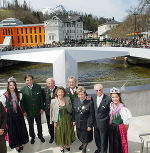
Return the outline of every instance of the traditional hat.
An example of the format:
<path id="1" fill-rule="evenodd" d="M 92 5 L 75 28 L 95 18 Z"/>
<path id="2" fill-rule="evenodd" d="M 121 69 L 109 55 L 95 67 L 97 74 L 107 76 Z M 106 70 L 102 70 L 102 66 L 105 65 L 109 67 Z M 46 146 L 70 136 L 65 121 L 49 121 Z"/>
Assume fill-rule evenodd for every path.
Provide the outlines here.
<path id="1" fill-rule="evenodd" d="M 8 81 L 9 82 L 13 81 L 16 82 L 16 80 L 13 76 L 9 78 Z"/>
<path id="2" fill-rule="evenodd" d="M 111 95 L 113 93 L 120 93 L 120 90 L 114 87 L 111 89 L 110 90 Z"/>

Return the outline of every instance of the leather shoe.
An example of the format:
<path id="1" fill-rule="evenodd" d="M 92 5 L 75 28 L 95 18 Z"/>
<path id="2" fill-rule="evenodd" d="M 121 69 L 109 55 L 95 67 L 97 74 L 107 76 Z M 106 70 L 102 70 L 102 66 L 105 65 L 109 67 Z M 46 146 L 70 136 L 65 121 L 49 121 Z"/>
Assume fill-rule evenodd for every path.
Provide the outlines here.
<path id="1" fill-rule="evenodd" d="M 63 149 L 59 151 L 63 152 L 61 153 L 64 153 L 64 149 Z"/>
<path id="2" fill-rule="evenodd" d="M 100 153 L 100 150 L 98 149 L 93 153 Z"/>
<path id="3" fill-rule="evenodd" d="M 31 140 L 31 144 L 34 144 L 35 143 L 35 139 L 32 138 Z"/>
<path id="4" fill-rule="evenodd" d="M 68 151 L 70 151 L 70 147 L 69 147 L 65 149 Z"/>
<path id="5" fill-rule="evenodd" d="M 86 149 L 84 149 L 83 148 L 82 153 L 86 153 Z"/>
<path id="6" fill-rule="evenodd" d="M 80 147 L 79 145 L 79 150 L 82 150 L 83 149 L 83 145 L 81 145 Z"/>
<path id="7" fill-rule="evenodd" d="M 49 141 L 50 144 L 53 143 L 54 139 L 51 138 Z"/>
<path id="8" fill-rule="evenodd" d="M 46 140 L 42 137 L 38 139 L 42 140 L 41 141 L 43 144 L 45 141 Z"/>

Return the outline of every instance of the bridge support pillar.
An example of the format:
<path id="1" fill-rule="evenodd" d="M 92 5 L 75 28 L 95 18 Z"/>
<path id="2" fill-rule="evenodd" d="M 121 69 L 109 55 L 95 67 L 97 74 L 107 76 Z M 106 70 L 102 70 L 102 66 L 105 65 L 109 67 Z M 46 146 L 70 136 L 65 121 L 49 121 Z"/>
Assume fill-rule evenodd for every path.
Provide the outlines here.
<path id="1" fill-rule="evenodd" d="M 78 67 L 77 62 L 73 58 L 67 51 L 63 50 L 62 52 L 56 59 L 53 63 L 53 77 L 55 81 L 57 86 L 61 86 L 66 87 L 68 81 L 67 81 L 69 76 L 74 76 L 78 81 Z"/>

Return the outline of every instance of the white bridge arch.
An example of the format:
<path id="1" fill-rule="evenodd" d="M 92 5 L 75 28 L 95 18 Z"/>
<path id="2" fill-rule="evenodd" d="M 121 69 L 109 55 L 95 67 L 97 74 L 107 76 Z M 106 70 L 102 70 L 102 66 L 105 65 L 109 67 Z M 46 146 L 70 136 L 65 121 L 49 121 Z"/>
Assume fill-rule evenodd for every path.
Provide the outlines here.
<path id="1" fill-rule="evenodd" d="M 24 61 L 33 62 L 48 63 L 52 63 L 53 65 L 53 77 L 56 82 L 57 85 L 61 85 L 65 87 L 66 85 L 68 76 L 74 76 L 78 79 L 78 68 L 77 64 L 78 62 L 82 62 L 101 59 L 116 57 L 123 56 L 128 56 L 126 55 L 137 57 L 148 59 L 150 59 L 150 49 L 139 48 L 135 48 L 115 47 L 65 47 L 63 48 L 41 48 L 33 49 L 21 50 L 4 52 L 0 52 L 0 60 L 2 59 L 7 60 Z"/>

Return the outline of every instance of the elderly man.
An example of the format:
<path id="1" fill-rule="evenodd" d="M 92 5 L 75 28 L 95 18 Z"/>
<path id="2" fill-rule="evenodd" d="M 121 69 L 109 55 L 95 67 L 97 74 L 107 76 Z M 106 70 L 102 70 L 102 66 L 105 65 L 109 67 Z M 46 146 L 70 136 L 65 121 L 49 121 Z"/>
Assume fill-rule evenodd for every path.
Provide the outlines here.
<path id="1" fill-rule="evenodd" d="M 51 137 L 49 141 L 49 143 L 53 143 L 54 139 L 54 125 L 52 124 L 50 124 L 50 108 L 51 100 L 55 98 L 55 92 L 57 88 L 57 86 L 55 86 L 55 80 L 54 82 L 53 78 L 48 78 L 46 81 L 47 85 L 43 90 L 43 97 L 44 101 L 45 111 L 47 122 L 48 127 L 49 131 L 49 133 Z"/>
<path id="2" fill-rule="evenodd" d="M 95 153 L 107 153 L 108 143 L 108 137 L 109 119 L 109 115 L 111 99 L 110 97 L 104 94 L 103 93 L 103 86 L 101 84 L 97 84 L 95 85 L 94 86 L 94 90 L 96 94 L 92 96 L 92 98 L 94 102 L 94 112 L 95 110 L 94 117 L 94 132 L 95 142 L 97 147 L 97 151 L 96 149 Z"/>
<path id="3" fill-rule="evenodd" d="M 68 82 L 69 86 L 70 87 L 66 88 L 66 92 L 69 97 L 70 97 L 72 104 L 73 104 L 75 98 L 77 98 L 77 96 L 76 89 L 77 91 L 76 81 L 75 77 L 71 76 L 72 77 L 68 77 Z"/>
<path id="4" fill-rule="evenodd" d="M 41 86 L 37 84 L 33 83 L 33 76 L 31 75 L 26 75 L 24 79 L 26 84 L 25 86 L 20 89 L 22 90 L 20 90 L 23 96 L 21 102 L 21 107 L 23 111 L 24 115 L 25 117 L 26 115 L 29 125 L 29 132 L 31 139 L 31 144 L 34 144 L 35 140 L 34 125 L 34 119 L 35 119 L 37 126 L 38 133 L 38 137 L 44 144 L 45 140 L 43 137 L 42 132 L 41 118 L 41 114 L 42 114 L 44 110 L 42 109 L 44 108 L 42 94 Z"/>

